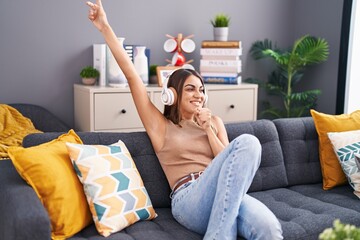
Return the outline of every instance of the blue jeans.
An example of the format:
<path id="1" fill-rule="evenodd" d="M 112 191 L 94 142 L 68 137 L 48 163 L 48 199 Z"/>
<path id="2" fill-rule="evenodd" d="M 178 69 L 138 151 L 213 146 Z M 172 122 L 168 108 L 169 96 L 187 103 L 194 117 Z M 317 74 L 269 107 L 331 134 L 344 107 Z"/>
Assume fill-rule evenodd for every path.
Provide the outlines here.
<path id="1" fill-rule="evenodd" d="M 237 236 L 241 236 L 247 239 L 267 239 L 271 240 L 282 239 L 282 231 L 280 223 L 272 212 L 262 203 L 256 199 L 246 194 L 252 182 L 261 160 L 261 146 L 257 138 L 248 134 L 243 134 L 235 139 L 216 157 L 199 178 L 182 186 L 173 194 L 172 201 L 172 213 L 175 219 L 181 224 L 187 228 L 200 234 L 205 235 L 204 239 L 235 240 Z"/>

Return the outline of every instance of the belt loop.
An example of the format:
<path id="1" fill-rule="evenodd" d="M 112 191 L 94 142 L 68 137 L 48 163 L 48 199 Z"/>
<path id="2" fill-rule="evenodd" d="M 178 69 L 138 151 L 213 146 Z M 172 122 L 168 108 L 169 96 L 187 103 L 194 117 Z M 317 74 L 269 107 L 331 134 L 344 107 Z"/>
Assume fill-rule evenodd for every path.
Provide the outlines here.
<path id="1" fill-rule="evenodd" d="M 186 183 L 195 181 L 196 179 L 202 175 L 203 171 L 198 171 L 200 172 L 193 172 L 177 181 L 172 189 L 170 195 L 171 200 L 172 198 L 175 193 L 180 187 Z M 190 176 L 190 180 L 189 178 Z"/>

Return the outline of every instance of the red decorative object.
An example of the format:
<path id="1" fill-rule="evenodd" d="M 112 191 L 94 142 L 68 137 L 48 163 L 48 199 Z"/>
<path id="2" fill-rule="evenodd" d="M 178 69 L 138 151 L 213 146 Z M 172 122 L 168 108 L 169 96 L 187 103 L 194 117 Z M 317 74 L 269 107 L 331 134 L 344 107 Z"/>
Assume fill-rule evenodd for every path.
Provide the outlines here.
<path id="1" fill-rule="evenodd" d="M 193 62 L 193 60 L 190 60 L 186 61 L 186 59 L 183 53 L 190 53 L 194 51 L 195 49 L 195 42 L 191 39 L 194 35 L 193 34 L 188 36 L 184 38 L 181 32 L 176 37 L 170 36 L 172 35 L 166 34 L 166 35 L 169 39 L 166 40 L 164 44 L 164 50 L 169 53 L 173 53 L 173 55 L 172 60 L 166 59 L 166 60 L 169 64 L 173 66 L 188 67 L 193 68 L 189 63 Z"/>

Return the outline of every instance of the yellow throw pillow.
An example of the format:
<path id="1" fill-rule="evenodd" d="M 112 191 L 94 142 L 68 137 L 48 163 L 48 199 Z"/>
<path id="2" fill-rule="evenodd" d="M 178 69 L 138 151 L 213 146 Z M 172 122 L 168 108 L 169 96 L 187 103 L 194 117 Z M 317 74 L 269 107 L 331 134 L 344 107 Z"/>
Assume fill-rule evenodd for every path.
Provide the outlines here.
<path id="1" fill-rule="evenodd" d="M 310 110 L 311 114 L 313 118 L 318 135 L 319 143 L 319 154 L 323 179 L 323 189 L 326 190 L 330 189 L 336 186 L 341 185 L 347 182 L 347 180 L 334 151 L 330 140 L 327 134 L 329 132 L 338 132 L 355 130 L 360 129 L 360 110 L 355 111 L 351 114 L 331 115 L 318 112 L 314 110 Z"/>
<path id="2" fill-rule="evenodd" d="M 117 232 L 132 224 L 141 220 L 151 220 L 157 216 L 151 202 L 140 175 L 132 158 L 127 148 L 120 139 L 119 142 L 111 145 L 84 145 L 67 143 L 69 154 L 79 178 L 83 184 L 84 188 L 97 230 L 102 235 L 106 237 L 113 233 Z"/>
<path id="3" fill-rule="evenodd" d="M 40 145 L 27 148 L 19 147 L 11 147 L 8 152 L 13 163 L 18 172 L 21 176 L 35 191 L 48 213 L 51 223 L 52 239 L 64 239 L 72 236 L 91 223 L 91 215 L 82 186 L 76 175 L 67 151 L 66 142 L 82 144 L 81 140 L 72 129 L 66 134 L 64 134 L 51 141 Z"/>

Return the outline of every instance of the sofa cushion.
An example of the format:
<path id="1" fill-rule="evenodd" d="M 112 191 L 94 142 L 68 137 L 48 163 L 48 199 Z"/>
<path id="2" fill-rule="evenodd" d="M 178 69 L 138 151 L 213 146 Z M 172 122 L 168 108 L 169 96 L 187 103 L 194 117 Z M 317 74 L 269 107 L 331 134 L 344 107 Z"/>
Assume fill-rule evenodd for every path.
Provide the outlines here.
<path id="1" fill-rule="evenodd" d="M 273 121 L 277 129 L 283 154 L 287 177 L 289 185 L 318 183 L 322 181 L 320 166 L 318 155 L 318 140 L 312 117 L 305 117 L 302 118 L 277 119 Z"/>
<path id="2" fill-rule="evenodd" d="M 106 237 L 113 233 L 117 232 L 140 220 L 149 220 L 155 218 L 156 214 L 153 207 L 140 175 L 127 148 L 120 139 L 118 142 L 110 145 L 87 145 L 68 143 L 66 144 L 77 175 L 84 186 L 84 190 L 92 213 L 96 228 L 100 234 Z"/>
<path id="3" fill-rule="evenodd" d="M 170 207 L 170 200 L 169 196 L 171 191 L 165 175 L 157 158 L 151 144 L 150 140 L 145 132 L 121 133 L 114 133 L 78 132 L 77 134 L 82 140 L 84 144 L 98 144 L 109 145 L 121 139 L 126 145 L 131 155 L 142 178 L 152 203 L 154 207 Z M 31 134 L 24 138 L 23 145 L 26 147 L 37 145 L 51 140 L 59 136 L 62 133 L 47 133 L 45 134 Z"/>
<path id="4" fill-rule="evenodd" d="M 149 221 L 138 222 L 130 226 L 119 232 L 115 233 L 110 236 L 111 239 L 132 240 L 147 240 L 151 239 L 162 240 L 189 240 L 187 239 L 196 240 L 200 240 L 204 238 L 202 236 L 187 229 L 179 224 L 172 216 L 171 209 L 169 208 L 156 208 L 155 210 L 159 216 L 153 220 Z M 99 236 L 94 225 L 91 225 L 68 240 L 82 240 L 91 239 L 93 240 L 102 239 L 104 238 Z"/>
<path id="5" fill-rule="evenodd" d="M 9 155 L 15 167 L 22 178 L 33 188 L 47 211 L 50 218 L 52 229 L 52 239 L 63 239 L 71 236 L 79 231 L 91 223 L 91 214 L 87 206 L 86 198 L 82 189 L 82 186 L 76 175 L 71 163 L 65 144 L 66 142 L 81 143 L 81 140 L 72 129 L 68 133 L 64 134 L 53 140 L 31 148 L 13 147 L 9 149 Z"/>
<path id="6" fill-rule="evenodd" d="M 232 123 L 226 124 L 226 129 L 228 133 L 229 141 L 232 141 L 233 139 L 241 134 L 247 133 L 256 136 L 259 140 L 262 146 L 262 157 L 260 166 L 254 178 L 253 182 L 250 187 L 249 192 L 256 191 L 264 190 L 287 186 L 288 182 L 285 170 L 284 162 L 280 144 L 278 135 L 275 126 L 272 121 L 268 120 L 258 120 L 258 121 L 238 123 Z"/>
<path id="7" fill-rule="evenodd" d="M 315 125 L 319 138 L 319 146 L 320 160 L 323 179 L 323 188 L 326 190 L 336 186 L 341 185 L 347 182 L 346 178 L 334 152 L 330 141 L 327 135 L 328 132 L 337 132 L 355 130 L 360 129 L 360 110 L 354 112 L 350 114 L 332 115 L 321 113 L 311 109 L 311 114 L 314 120 Z"/>
<path id="8" fill-rule="evenodd" d="M 357 197 L 350 192 L 350 197 L 346 195 L 340 195 L 341 199 L 339 198 L 339 194 L 335 192 L 325 191 L 322 188 L 322 183 L 314 184 L 299 185 L 288 188 L 281 188 L 258 192 L 249 193 L 256 198 L 268 206 L 270 210 L 274 213 L 279 220 L 282 226 L 284 239 L 291 240 L 299 239 L 308 240 L 317 240 L 320 233 L 326 228 L 330 227 L 335 219 L 339 219 L 343 222 L 353 224 L 359 226 L 360 224 L 358 199 L 356 200 L 357 210 L 341 205 L 351 205 Z"/>
<path id="9" fill-rule="evenodd" d="M 325 203 L 330 203 L 341 207 L 346 209 L 350 209 L 356 211 L 359 215 L 360 210 L 360 206 L 358 197 L 357 197 L 352 193 L 352 189 L 350 185 L 346 185 L 340 186 L 327 190 L 322 189 L 321 183 L 316 184 L 312 184 L 300 185 L 289 187 L 289 189 L 300 193 L 305 196 L 311 197 L 315 199 L 319 200 Z M 360 219 L 357 216 L 357 220 L 359 223 Z M 360 223 L 356 224 L 360 226 Z"/>

